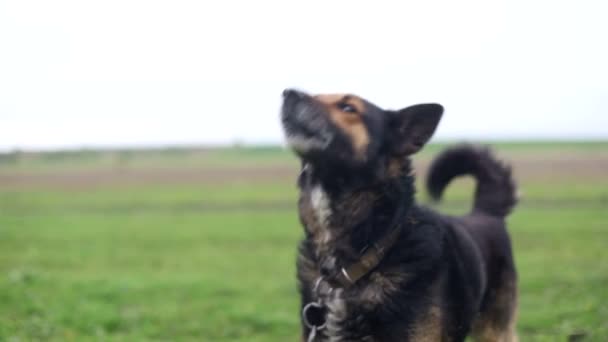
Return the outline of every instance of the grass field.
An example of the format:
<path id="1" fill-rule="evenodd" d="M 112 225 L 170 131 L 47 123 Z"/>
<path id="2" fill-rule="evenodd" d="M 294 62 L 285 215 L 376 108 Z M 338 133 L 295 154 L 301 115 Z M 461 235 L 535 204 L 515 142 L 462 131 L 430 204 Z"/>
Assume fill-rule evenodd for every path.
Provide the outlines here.
<path id="1" fill-rule="evenodd" d="M 169 150 L 161 152 L 125 151 L 36 154 L 16 153 L 0 157 L 0 341 L 294 341 L 298 340 L 298 302 L 295 280 L 295 244 L 302 234 L 296 215 L 296 160 L 286 151 L 271 148 L 249 149 L 236 148 L 224 150 Z M 566 341 L 575 334 L 587 341 L 608 341 L 608 143 L 497 144 L 498 153 L 513 164 L 524 198 L 509 219 L 520 276 L 520 304 L 518 329 L 521 341 Z M 466 212 L 472 195 L 471 181 L 460 180 L 449 189 L 447 201 L 438 208 L 447 212 Z M 421 179 L 430 156 L 443 146 L 433 145 L 415 161 Z M 419 188 L 419 201 L 426 202 L 424 191 Z"/>

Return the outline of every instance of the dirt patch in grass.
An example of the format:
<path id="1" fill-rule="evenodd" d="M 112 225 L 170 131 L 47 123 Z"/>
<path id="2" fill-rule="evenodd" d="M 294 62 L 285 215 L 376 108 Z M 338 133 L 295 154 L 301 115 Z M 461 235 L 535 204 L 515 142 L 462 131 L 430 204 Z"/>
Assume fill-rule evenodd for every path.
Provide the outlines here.
<path id="1" fill-rule="evenodd" d="M 35 173 L 8 173 L 0 174 L 0 187 L 6 189 L 50 189 L 83 190 L 108 186 L 132 186 L 151 184 L 218 184 L 240 182 L 262 182 L 286 180 L 292 180 L 297 174 L 297 170 L 291 166 L 268 167 L 262 166 L 253 166 L 249 167 L 220 167 L 206 168 L 202 167 L 192 168 L 136 168 L 132 169 L 104 168 L 93 170 L 88 170 Z"/>
<path id="2" fill-rule="evenodd" d="M 108 167 L 89 170 L 79 170 L 36 172 L 0 171 L 0 189 L 18 190 L 23 189 L 42 189 L 85 190 L 100 187 L 163 184 L 220 184 L 244 182 L 277 182 L 294 183 L 298 173 L 298 168 L 296 164 L 274 165 L 242 165 L 237 166 L 209 167 L 176 166 L 168 167 Z M 586 181 L 604 180 L 608 179 L 608 156 L 593 156 L 567 155 L 558 157 L 543 157 L 533 158 L 529 156 L 522 158 L 507 158 L 513 167 L 517 179 L 522 182 L 535 181 L 570 181 L 578 179 Z M 429 163 L 428 159 L 415 162 L 418 177 L 424 177 Z"/>

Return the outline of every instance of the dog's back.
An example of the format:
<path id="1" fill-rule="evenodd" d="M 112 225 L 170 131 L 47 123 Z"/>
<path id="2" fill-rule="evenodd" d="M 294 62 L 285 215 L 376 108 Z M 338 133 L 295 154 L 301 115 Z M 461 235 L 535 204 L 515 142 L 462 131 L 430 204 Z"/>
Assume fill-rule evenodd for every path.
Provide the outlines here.
<path id="1" fill-rule="evenodd" d="M 458 217 L 444 216 L 446 220 L 459 240 L 473 240 L 477 253 L 481 256 L 482 268 L 481 281 L 484 289 L 480 307 L 480 314 L 473 325 L 473 334 L 478 341 L 516 341 L 515 328 L 515 320 L 517 304 L 517 275 L 512 253 L 510 238 L 506 229 L 505 219 L 517 202 L 516 191 L 510 168 L 494 158 L 488 149 L 466 145 L 461 145 L 446 150 L 436 158 L 430 167 L 427 182 L 427 188 L 431 196 L 436 200 L 440 199 L 445 187 L 456 177 L 463 175 L 473 175 L 477 183 L 472 211 L 467 215 Z"/>

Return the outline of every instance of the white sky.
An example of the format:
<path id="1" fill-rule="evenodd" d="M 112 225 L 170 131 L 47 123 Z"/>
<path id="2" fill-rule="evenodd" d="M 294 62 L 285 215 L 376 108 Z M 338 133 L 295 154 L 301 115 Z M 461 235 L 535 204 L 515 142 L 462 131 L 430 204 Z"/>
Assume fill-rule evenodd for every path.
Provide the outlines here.
<path id="1" fill-rule="evenodd" d="M 387 108 L 397 108 L 424 101 L 440 102 L 447 109 L 436 139 L 577 138 L 608 138 L 608 4 L 604 1 L 488 1 L 303 1 L 131 1 L 58 1 L 0 0 L 0 149 L 198 143 L 282 143 L 278 114 L 281 89 L 293 86 L 314 92 L 353 92 Z"/>

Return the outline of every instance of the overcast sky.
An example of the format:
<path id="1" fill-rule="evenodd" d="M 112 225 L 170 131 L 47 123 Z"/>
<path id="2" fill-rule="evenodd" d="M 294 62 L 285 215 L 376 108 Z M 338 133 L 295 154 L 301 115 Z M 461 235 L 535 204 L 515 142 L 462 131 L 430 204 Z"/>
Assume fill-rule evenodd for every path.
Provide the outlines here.
<path id="1" fill-rule="evenodd" d="M 447 110 L 435 139 L 608 138 L 608 5 L 603 1 L 466 1 L 258 1 L 130 1 L 57 1 L 0 0 L 0 149 L 97 146 L 229 143 L 237 140 L 248 143 L 281 143 L 283 138 L 278 119 L 281 90 L 286 87 L 296 87 L 313 92 L 349 92 L 358 94 L 381 106 L 394 109 L 420 102 L 441 102 Z"/>

